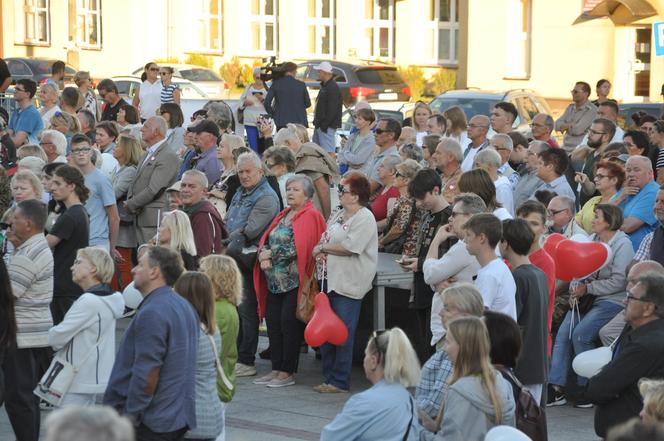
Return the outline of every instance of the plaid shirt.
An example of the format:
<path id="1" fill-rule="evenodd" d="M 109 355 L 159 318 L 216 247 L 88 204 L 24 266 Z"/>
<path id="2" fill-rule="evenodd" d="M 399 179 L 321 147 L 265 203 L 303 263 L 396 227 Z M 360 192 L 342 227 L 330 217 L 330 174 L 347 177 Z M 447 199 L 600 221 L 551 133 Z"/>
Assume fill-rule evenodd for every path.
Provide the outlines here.
<path id="1" fill-rule="evenodd" d="M 639 262 L 650 259 L 650 252 L 651 246 L 654 236 L 654 232 L 650 232 L 645 236 L 641 242 L 637 251 L 634 256 L 634 261 Z"/>
<path id="2" fill-rule="evenodd" d="M 440 350 L 430 357 L 424 365 L 421 374 L 421 379 L 420 383 L 416 388 L 416 392 L 415 397 L 418 407 L 429 415 L 432 419 L 436 419 L 446 395 L 449 387 L 448 381 L 452 374 L 453 370 L 453 364 L 444 350 Z"/>

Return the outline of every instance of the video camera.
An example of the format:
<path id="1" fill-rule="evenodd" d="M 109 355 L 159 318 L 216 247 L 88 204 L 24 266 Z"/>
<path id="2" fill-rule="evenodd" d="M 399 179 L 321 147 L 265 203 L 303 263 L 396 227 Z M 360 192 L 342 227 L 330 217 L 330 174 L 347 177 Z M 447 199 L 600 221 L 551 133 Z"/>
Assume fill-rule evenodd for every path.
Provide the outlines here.
<path id="1" fill-rule="evenodd" d="M 284 77 L 287 71 L 285 68 L 285 64 L 293 64 L 287 62 L 276 64 L 276 56 L 271 56 L 268 60 L 267 64 L 261 67 L 260 77 L 262 81 L 266 82 L 280 79 Z"/>

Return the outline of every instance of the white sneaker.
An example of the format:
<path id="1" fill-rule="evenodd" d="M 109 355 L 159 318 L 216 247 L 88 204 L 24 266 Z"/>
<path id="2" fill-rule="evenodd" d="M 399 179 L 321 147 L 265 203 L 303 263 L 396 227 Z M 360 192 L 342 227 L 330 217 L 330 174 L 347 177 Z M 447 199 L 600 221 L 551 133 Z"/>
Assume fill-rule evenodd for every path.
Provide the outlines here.
<path id="1" fill-rule="evenodd" d="M 294 378 L 292 375 L 288 377 L 283 379 L 275 378 L 270 381 L 265 385 L 269 388 L 277 388 L 294 385 L 295 383 Z"/>
<path id="2" fill-rule="evenodd" d="M 256 368 L 253 366 L 246 365 L 238 362 L 235 367 L 235 373 L 236 377 L 244 377 L 255 376 L 257 373 Z"/>

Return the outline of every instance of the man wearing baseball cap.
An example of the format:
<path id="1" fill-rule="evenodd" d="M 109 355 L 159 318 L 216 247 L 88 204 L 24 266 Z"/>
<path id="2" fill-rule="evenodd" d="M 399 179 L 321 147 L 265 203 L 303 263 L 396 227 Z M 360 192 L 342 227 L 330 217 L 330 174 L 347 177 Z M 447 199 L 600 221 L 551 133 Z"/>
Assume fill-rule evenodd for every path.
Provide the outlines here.
<path id="1" fill-rule="evenodd" d="M 341 127 L 342 103 L 341 93 L 335 80 L 331 64 L 327 61 L 324 61 L 314 67 L 318 74 L 321 81 L 321 87 L 316 101 L 314 117 L 314 127 L 313 142 L 319 145 L 325 150 L 333 155 L 335 152 L 335 132 L 337 128 Z"/>
<path id="2" fill-rule="evenodd" d="M 188 127 L 188 131 L 192 132 L 196 134 L 196 145 L 200 152 L 191 162 L 193 164 L 193 169 L 203 172 L 206 176 L 210 184 L 216 183 L 221 175 L 222 171 L 222 167 L 221 163 L 218 159 L 216 150 L 218 141 L 220 134 L 219 127 L 213 121 L 206 119 L 193 126 Z"/>

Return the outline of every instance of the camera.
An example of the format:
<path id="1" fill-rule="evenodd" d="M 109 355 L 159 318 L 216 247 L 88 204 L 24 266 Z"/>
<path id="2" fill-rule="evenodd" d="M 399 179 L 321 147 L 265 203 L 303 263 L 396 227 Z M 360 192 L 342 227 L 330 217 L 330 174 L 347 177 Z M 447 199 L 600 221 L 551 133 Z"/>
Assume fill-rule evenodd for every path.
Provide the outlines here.
<path id="1" fill-rule="evenodd" d="M 260 79 L 265 82 L 272 81 L 280 79 L 284 77 L 287 71 L 285 67 L 288 64 L 293 64 L 291 63 L 276 63 L 276 58 L 277 57 L 273 56 L 268 59 L 267 65 L 261 67 Z"/>

